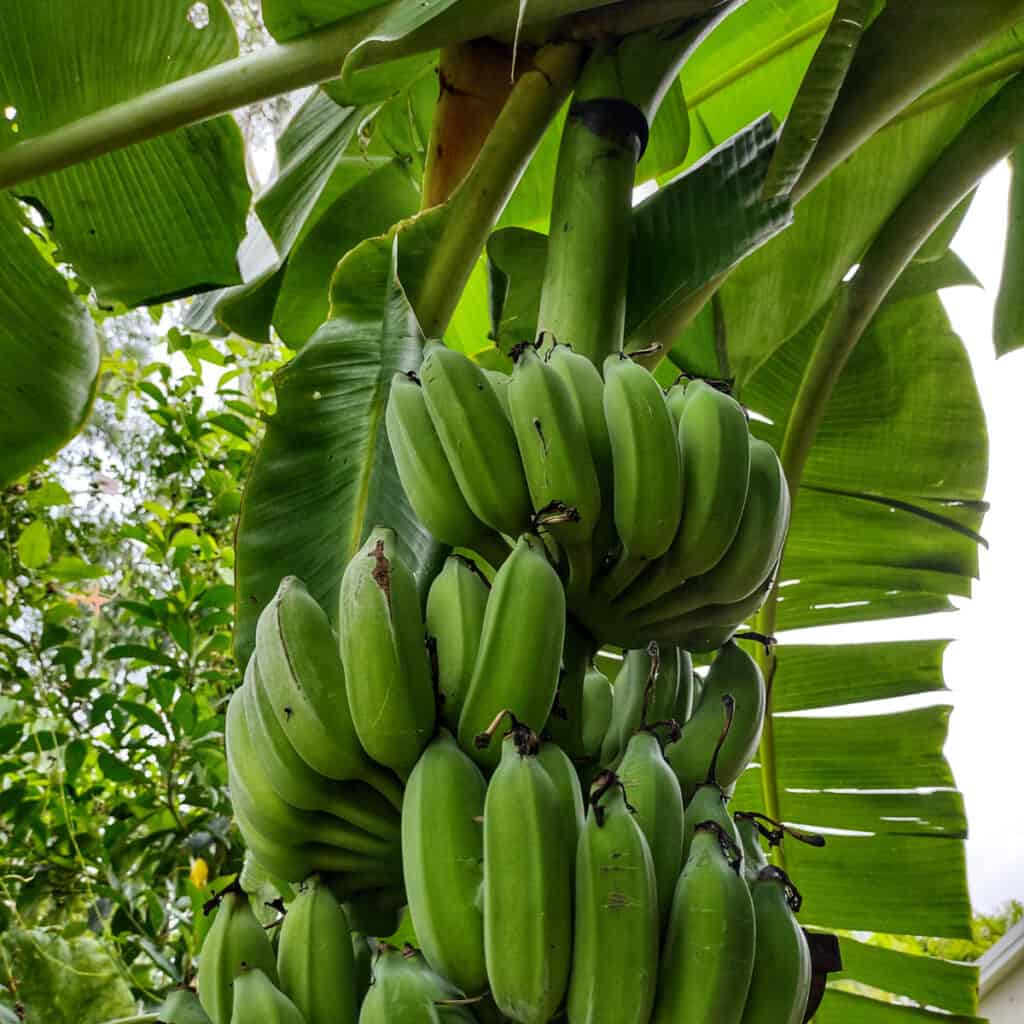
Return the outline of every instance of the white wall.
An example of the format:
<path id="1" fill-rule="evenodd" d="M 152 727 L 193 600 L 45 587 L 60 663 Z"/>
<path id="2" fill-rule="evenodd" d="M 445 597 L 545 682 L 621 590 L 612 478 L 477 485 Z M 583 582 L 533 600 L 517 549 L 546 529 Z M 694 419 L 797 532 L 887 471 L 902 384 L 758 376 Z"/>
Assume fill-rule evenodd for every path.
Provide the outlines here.
<path id="1" fill-rule="evenodd" d="M 1013 973 L 1002 979 L 998 985 L 987 992 L 980 1001 L 979 1017 L 986 1018 L 993 1024 L 1024 1024 L 1024 963 L 1020 963 Z"/>

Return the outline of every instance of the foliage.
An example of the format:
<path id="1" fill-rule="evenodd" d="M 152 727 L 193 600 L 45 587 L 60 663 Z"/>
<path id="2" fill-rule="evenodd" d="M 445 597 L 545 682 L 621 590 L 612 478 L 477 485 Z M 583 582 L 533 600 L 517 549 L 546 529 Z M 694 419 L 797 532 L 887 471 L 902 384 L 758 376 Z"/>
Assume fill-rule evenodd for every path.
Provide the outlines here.
<path id="1" fill-rule="evenodd" d="M 0 921 L 15 932 L 74 942 L 88 929 L 103 936 L 134 995 L 151 998 L 188 974 L 204 926 L 198 882 L 236 869 L 222 751 L 223 702 L 238 678 L 230 641 L 241 595 L 237 651 L 280 574 L 318 572 L 317 596 L 331 595 L 348 551 L 310 552 L 309 534 L 329 529 L 351 549 L 401 492 L 380 431 L 396 335 L 418 337 L 397 294 L 449 344 L 500 368 L 508 361 L 485 342 L 536 322 L 563 116 L 538 115 L 537 139 L 494 128 L 495 143 L 513 148 L 484 189 L 494 208 L 454 205 L 416 215 L 431 146 L 437 38 L 459 41 L 484 33 L 532 43 L 564 13 L 575 40 L 603 39 L 602 19 L 660 6 L 472 0 L 240 0 L 178 5 L 139 0 L 128 15 L 72 0 L 9 0 L 0 54 L 0 202 L 0 354 L 9 370 L 0 386 L 0 685 L 0 832 L 6 848 Z M 972 279 L 947 248 L 977 178 L 1019 134 L 1024 0 L 941 0 L 925 5 L 825 0 L 707 2 L 710 29 L 667 92 L 636 177 L 661 189 L 633 214 L 627 345 L 664 345 L 666 381 L 678 370 L 732 379 L 799 490 L 779 588 L 758 624 L 765 631 L 944 611 L 976 574 L 987 442 L 979 398 L 936 290 Z M 739 781 L 736 804 L 837 832 L 824 852 L 785 851 L 807 897 L 805 921 L 824 928 L 928 935 L 916 946 L 850 950 L 850 980 L 967 1016 L 976 1011 L 972 970 L 915 954 L 970 954 L 963 842 L 967 819 L 943 753 L 947 708 L 836 717 L 828 709 L 942 690 L 941 643 L 781 648 L 771 667 L 773 704 L 759 765 Z M 247 344 L 278 336 L 301 353 L 278 381 L 282 413 L 254 458 L 279 353 Z M 891 1019 L 876 1005 L 848 994 L 824 1007 L 819 1019 Z M 341 476 L 318 520 L 293 514 L 313 490 Z M 193 294 L 186 327 L 159 302 Z M 450 317 L 425 300 L 466 287 Z M 269 128 L 295 107 L 268 161 Z M 50 463 L 36 464 L 89 421 L 84 433 Z M 267 162 L 277 171 L 254 203 L 251 196 Z M 1009 265 L 1003 293 L 1013 299 L 1021 277 Z M 438 552 L 422 544 L 421 578 Z M 948 166 L 978 170 L 964 182 Z M 59 39 L 43 29 L 63 18 Z"/>
<path id="2" fill-rule="evenodd" d="M 83 935 L 68 939 L 49 931 L 10 929 L 0 937 L 0 958 L 6 975 L 17 979 L 17 987 L 10 996 L 11 1009 L 19 1008 L 26 1020 L 47 1020 L 57 1024 L 97 1024 L 110 1019 L 132 1015 L 135 1010 L 135 1000 L 128 984 L 119 974 L 119 968 L 105 947 L 93 937 Z M 0 993 L 0 1008 L 4 997 Z"/>
<path id="3" fill-rule="evenodd" d="M 0 793 L 0 821 L 6 848 L 0 917 L 5 927 L 49 926 L 71 939 L 87 928 L 103 935 L 118 952 L 124 979 L 137 993 L 161 990 L 181 978 L 204 927 L 200 892 L 189 878 L 192 859 L 203 858 L 213 876 L 240 865 L 231 832 L 222 749 L 222 700 L 236 683 L 229 647 L 233 613 L 233 526 L 259 420 L 270 407 L 267 353 L 238 342 L 212 343 L 171 329 L 163 342 L 149 317 L 135 314 L 106 322 L 108 349 L 96 411 L 86 432 L 67 451 L 0 496 L 0 770 L 9 780 Z"/>

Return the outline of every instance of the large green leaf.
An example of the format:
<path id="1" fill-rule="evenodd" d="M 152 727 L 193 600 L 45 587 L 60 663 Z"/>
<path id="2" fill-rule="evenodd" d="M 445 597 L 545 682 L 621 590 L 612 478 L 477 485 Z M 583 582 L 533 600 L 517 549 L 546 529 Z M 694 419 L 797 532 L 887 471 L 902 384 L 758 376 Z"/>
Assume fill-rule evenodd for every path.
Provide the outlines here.
<path id="1" fill-rule="evenodd" d="M 793 214 L 787 198 L 763 200 L 761 194 L 776 140 L 770 118 L 764 117 L 730 139 L 700 163 L 668 183 L 635 209 L 629 263 L 626 330 L 631 342 L 642 346 L 658 333 L 656 325 L 667 318 L 712 279 L 725 272 L 787 226 Z"/>
<path id="2" fill-rule="evenodd" d="M 0 248 L 5 256 L 0 262 L 0 361 L 5 369 L 0 377 L 0 487 L 13 481 L 60 447 L 80 429 L 91 407 L 100 359 L 99 344 L 89 311 L 70 292 L 62 276 L 45 262 L 26 232 L 26 224 L 17 202 L 0 192 Z"/>
<path id="3" fill-rule="evenodd" d="M 413 570 L 428 578 L 440 549 L 416 519 L 404 495 L 386 438 L 384 416 L 393 373 L 416 369 L 421 361 L 422 336 L 395 272 L 396 245 L 393 239 L 371 239 L 351 252 L 339 267 L 331 317 L 275 379 L 279 409 L 269 423 L 244 495 L 237 537 L 237 620 L 234 651 L 241 665 L 251 653 L 257 617 L 285 575 L 299 576 L 333 619 L 337 612 L 337 589 L 345 566 L 368 532 L 377 524 L 393 527 L 400 537 L 400 550 Z"/>
<path id="4" fill-rule="evenodd" d="M 984 417 L 964 346 L 952 330 L 937 296 L 930 294 L 886 306 L 857 347 L 825 411 L 794 510 L 792 529 L 781 571 L 780 628 L 893 617 L 948 609 L 948 594 L 966 594 L 977 571 L 977 532 L 981 525 L 987 456 Z M 743 389 L 743 399 L 771 423 L 756 423 L 755 430 L 778 446 L 814 337 L 809 330 L 784 344 Z"/>
<path id="5" fill-rule="evenodd" d="M 101 299 L 137 305 L 240 281 L 235 252 L 244 234 L 250 196 L 245 173 L 241 134 L 233 119 L 225 115 L 18 186 L 19 195 L 30 197 L 41 210 L 62 257 L 94 288 Z M 55 129 L 89 113 L 129 99 L 235 56 L 238 43 L 232 22 L 220 1 L 207 4 L 208 22 L 202 29 L 190 20 L 188 0 L 139 0 L 127 6 L 114 0 L 12 0 L 4 5 L 4 28 L 0 36 L 0 98 L 16 112 L 15 120 L 0 127 L 0 148 Z"/>

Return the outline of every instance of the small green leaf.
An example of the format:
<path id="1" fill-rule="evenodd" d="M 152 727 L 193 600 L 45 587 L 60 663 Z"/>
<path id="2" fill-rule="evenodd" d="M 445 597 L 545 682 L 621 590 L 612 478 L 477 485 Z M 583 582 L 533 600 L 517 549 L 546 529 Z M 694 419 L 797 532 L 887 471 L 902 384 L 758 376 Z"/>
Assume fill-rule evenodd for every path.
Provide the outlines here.
<path id="1" fill-rule="evenodd" d="M 54 481 L 46 481 L 38 489 L 30 491 L 26 497 L 27 502 L 31 505 L 38 508 L 65 505 L 71 503 L 71 498 L 65 489 L 58 483 Z"/>
<path id="2" fill-rule="evenodd" d="M 113 646 L 107 650 L 105 657 L 110 660 L 131 659 L 157 665 L 162 665 L 173 668 L 178 668 L 176 661 L 164 652 L 141 644 L 122 644 Z"/>
<path id="3" fill-rule="evenodd" d="M 75 739 L 68 743 L 64 751 L 64 763 L 65 777 L 68 784 L 74 785 L 88 753 L 88 747 L 82 739 Z"/>
<path id="4" fill-rule="evenodd" d="M 145 725 L 156 731 L 166 735 L 166 726 L 158 714 L 150 707 L 144 704 L 129 700 L 123 699 L 119 701 L 119 705 L 126 710 L 140 723 Z"/>
<path id="5" fill-rule="evenodd" d="M 126 765 L 108 752 L 103 751 L 99 753 L 98 760 L 100 769 L 109 780 L 116 782 L 128 782 L 135 780 L 135 772 L 130 766 Z"/>
<path id="6" fill-rule="evenodd" d="M 48 575 L 53 578 L 65 582 L 70 582 L 84 580 L 93 580 L 101 578 L 107 573 L 102 567 L 91 565 L 79 557 L 65 555 L 58 558 L 49 568 Z"/>
<path id="7" fill-rule="evenodd" d="M 20 534 L 16 546 L 20 561 L 25 568 L 34 569 L 41 567 L 49 560 L 51 551 L 51 542 L 48 528 L 43 521 L 37 519 L 28 525 Z"/>

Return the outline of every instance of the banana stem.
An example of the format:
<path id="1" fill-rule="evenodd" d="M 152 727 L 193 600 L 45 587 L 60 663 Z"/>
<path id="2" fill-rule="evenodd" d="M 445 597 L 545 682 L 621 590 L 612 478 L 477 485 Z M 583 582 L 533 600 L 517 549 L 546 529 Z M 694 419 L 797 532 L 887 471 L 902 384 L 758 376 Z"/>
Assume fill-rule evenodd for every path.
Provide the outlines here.
<path id="1" fill-rule="evenodd" d="M 592 54 L 581 77 L 563 132 L 556 172 L 548 250 L 537 328 L 592 360 L 599 368 L 607 356 L 623 349 L 629 250 L 632 230 L 632 194 L 637 164 L 646 146 L 650 124 L 684 62 L 712 25 L 735 3 L 716 6 L 712 14 L 696 22 L 676 22 L 600 45 Z"/>
<path id="2" fill-rule="evenodd" d="M 470 172 L 449 201 L 445 226 L 413 304 L 426 337 L 441 338 L 494 224 L 506 204 L 547 127 L 569 93 L 578 76 L 583 50 L 579 44 L 563 43 L 546 46 L 536 55 L 533 67 L 518 80 Z"/>
<path id="3" fill-rule="evenodd" d="M 1024 142 L 1024 75 L 1017 75 L 976 114 L 934 164 L 881 230 L 863 259 L 855 277 L 842 288 L 806 368 L 786 425 L 780 456 L 794 505 L 814 439 L 833 391 L 853 351 L 892 288 L 923 243 L 985 175 Z M 774 733 L 769 701 L 761 742 L 760 757 L 765 811 L 770 818 L 781 819 L 775 764 Z M 779 590 L 776 583 L 756 620 L 756 632 L 770 636 L 775 635 Z M 763 650 L 756 656 L 770 684 L 774 662 Z"/>

